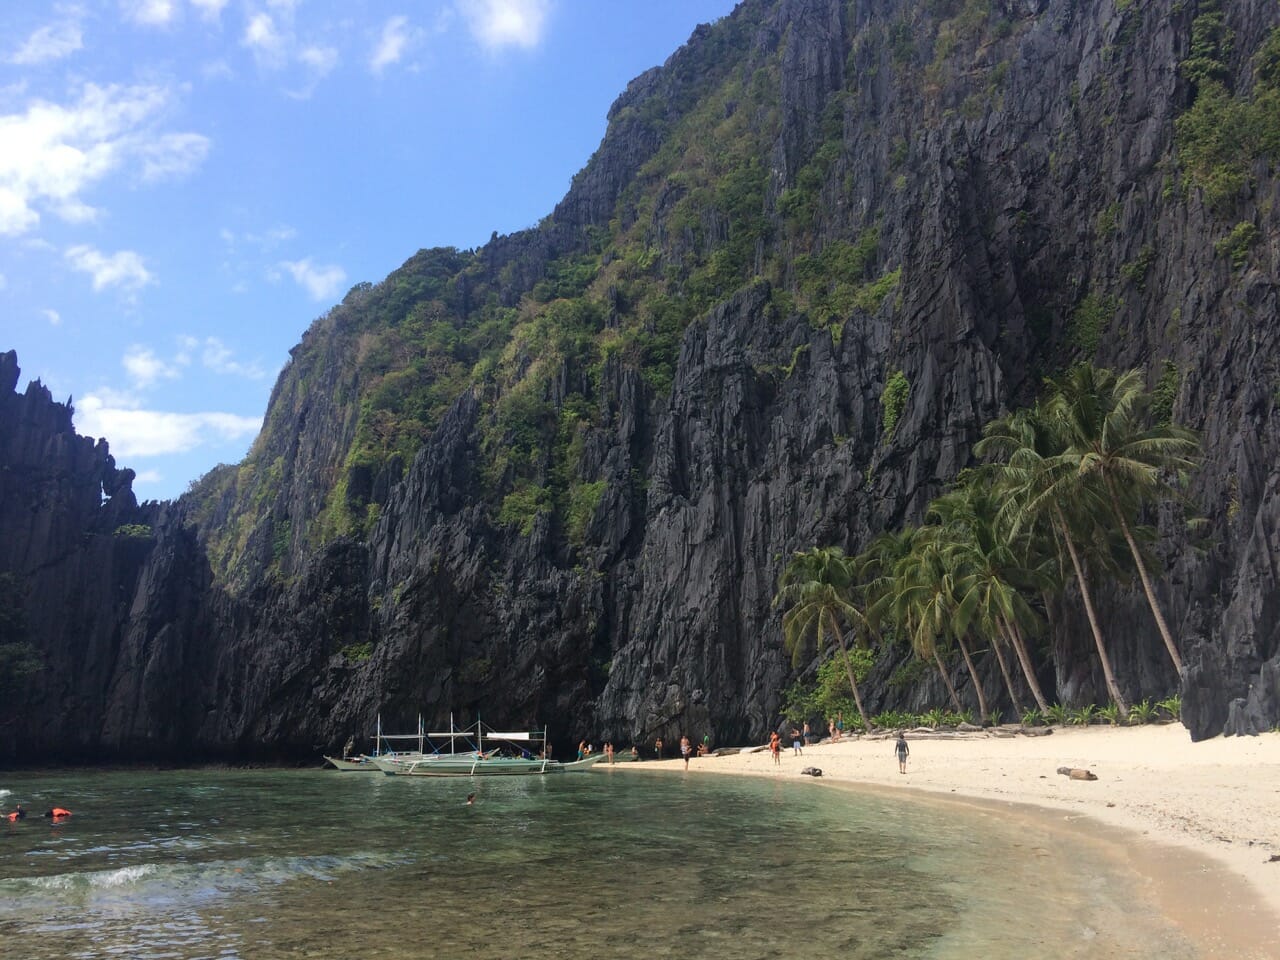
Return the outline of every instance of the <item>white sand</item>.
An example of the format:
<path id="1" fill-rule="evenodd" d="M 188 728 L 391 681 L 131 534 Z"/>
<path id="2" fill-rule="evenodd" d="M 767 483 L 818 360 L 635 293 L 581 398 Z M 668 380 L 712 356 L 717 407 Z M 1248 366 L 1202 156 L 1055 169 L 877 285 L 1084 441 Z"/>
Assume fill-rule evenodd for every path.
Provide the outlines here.
<path id="1" fill-rule="evenodd" d="M 799 772 L 810 765 L 824 771 L 817 782 L 891 791 L 924 791 L 984 802 L 1026 804 L 1055 811 L 1053 819 L 1101 835 L 1091 820 L 1129 833 L 1113 835 L 1117 854 L 1150 879 L 1161 910 L 1198 942 L 1206 956 L 1280 958 L 1280 862 L 1268 859 L 1280 853 L 1280 733 L 1192 742 L 1181 725 L 1131 727 L 1059 727 L 1049 736 L 1002 738 L 980 733 L 953 740 L 916 738 L 908 732 L 910 752 L 906 775 L 899 774 L 893 739 L 849 739 L 812 745 L 797 757 L 786 743 L 778 766 L 767 751 L 692 759 L 688 775 L 711 773 L 749 774 L 811 781 Z M 615 770 L 682 770 L 682 760 L 618 764 Z M 1090 769 L 1097 781 L 1072 780 L 1055 772 L 1062 766 Z M 1132 843 L 1134 833 L 1154 843 Z"/>

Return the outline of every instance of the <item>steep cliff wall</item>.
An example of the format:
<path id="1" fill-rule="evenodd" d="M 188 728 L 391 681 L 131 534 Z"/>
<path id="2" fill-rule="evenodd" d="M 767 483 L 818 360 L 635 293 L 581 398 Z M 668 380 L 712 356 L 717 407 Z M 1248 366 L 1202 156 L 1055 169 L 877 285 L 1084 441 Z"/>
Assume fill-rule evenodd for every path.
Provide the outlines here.
<path id="1" fill-rule="evenodd" d="M 622 742 L 708 729 L 720 741 L 763 737 L 793 673 L 770 601 L 790 552 L 820 542 L 857 550 L 879 532 L 913 521 L 965 464 L 985 421 L 1033 398 L 1043 377 L 1078 359 L 1143 370 L 1169 388 L 1173 416 L 1201 431 L 1206 457 L 1190 491 L 1211 535 L 1194 542 L 1172 510 L 1158 515 L 1162 596 L 1188 665 L 1175 677 L 1142 599 L 1125 583 L 1105 585 L 1101 599 L 1125 693 L 1135 698 L 1179 691 L 1193 736 L 1256 731 L 1280 723 L 1280 638 L 1276 619 L 1277 429 L 1271 420 L 1280 381 L 1275 158 L 1257 155 L 1230 203 L 1218 202 L 1190 171 L 1178 125 L 1200 93 L 1185 67 L 1211 3 L 751 0 L 630 86 L 611 111 L 609 134 L 547 222 L 474 252 L 423 251 L 380 285 L 359 287 L 306 334 L 274 391 L 263 433 L 245 464 L 209 475 L 179 504 L 137 507 L 102 445 L 72 436 L 67 411 L 33 388 L 15 395 L 16 361 L 0 395 L 4 536 L 21 547 L 2 566 L 26 577 L 31 635 L 49 661 L 18 719 L 0 732 L 1 755 L 27 760 L 43 751 L 281 756 L 339 743 L 379 713 L 390 723 L 478 710 L 498 722 L 548 721 L 563 740 L 587 731 Z M 1039 652 L 1051 698 L 1080 703 L 1105 697 L 1080 607 L 1070 593 L 1052 606 L 1052 631 Z M 1224 12 L 1234 42 L 1214 51 L 1229 97 L 1252 96 L 1261 49 L 1280 20 L 1275 3 L 1244 0 Z M 885 652 L 868 689 L 871 709 L 942 702 L 934 680 L 902 690 L 886 682 L 903 653 Z M 880 396 L 897 370 L 911 387 L 896 429 L 885 431 Z M 150 526 L 149 538 L 111 537 L 122 523 Z"/>

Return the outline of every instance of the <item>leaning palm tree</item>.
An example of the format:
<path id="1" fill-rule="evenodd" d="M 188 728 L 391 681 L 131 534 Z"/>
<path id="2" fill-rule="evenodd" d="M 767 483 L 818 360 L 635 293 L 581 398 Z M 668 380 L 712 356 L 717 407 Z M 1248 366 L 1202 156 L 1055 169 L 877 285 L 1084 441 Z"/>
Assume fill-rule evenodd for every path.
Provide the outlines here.
<path id="1" fill-rule="evenodd" d="M 948 564 L 955 571 L 957 598 L 955 630 L 962 634 L 974 625 L 989 638 L 1012 703 L 1020 715 L 1023 709 L 1001 646 L 1007 644 L 1014 652 L 1028 688 L 1042 712 L 1049 709 L 1026 647 L 1010 623 L 1034 624 L 1038 618 L 1018 587 L 1044 585 L 1044 573 L 1016 559 L 1017 542 L 1006 535 L 998 522 L 1000 501 L 990 481 L 989 471 L 964 471 L 955 488 L 936 499 L 929 508 L 947 531 L 945 546 Z"/>
<path id="2" fill-rule="evenodd" d="M 937 528 L 921 528 L 916 531 L 911 550 L 894 568 L 894 583 L 891 606 L 893 620 L 905 634 L 918 658 L 933 660 L 958 713 L 963 709 L 941 654 L 939 641 L 949 635 L 955 604 L 952 580 L 937 542 Z M 978 692 L 980 711 L 986 716 L 985 700 L 975 674 L 971 674 Z M 965 659 L 972 670 L 972 663 L 965 651 Z"/>
<path id="3" fill-rule="evenodd" d="M 1067 446 L 1054 428 L 1055 424 L 1040 404 L 1030 410 L 1023 410 L 989 423 L 974 450 L 979 456 L 997 461 L 999 479 L 1005 498 L 1003 513 L 1012 535 L 1037 525 L 1045 525 L 1056 543 L 1065 548 L 1078 584 L 1109 694 L 1123 717 L 1127 717 L 1128 707 L 1118 684 L 1093 602 L 1090 581 L 1078 543 L 1080 518 L 1094 516 L 1102 509 L 1091 486 L 1064 484 L 1064 461 L 1057 459 Z"/>
<path id="4" fill-rule="evenodd" d="M 850 560 L 839 547 L 815 548 L 804 551 L 797 551 L 782 574 L 779 590 L 773 601 L 774 606 L 787 605 L 782 620 L 784 647 L 791 654 L 793 664 L 798 667 L 811 635 L 819 653 L 823 651 L 829 637 L 834 639 L 840 651 L 864 730 L 870 731 L 871 725 L 863 705 L 841 622 L 854 627 L 855 638 L 864 641 L 868 633 L 865 614 L 855 604 Z"/>
<path id="5" fill-rule="evenodd" d="M 1081 363 L 1050 385 L 1047 411 L 1066 446 L 1055 458 L 1065 467 L 1055 487 L 1060 491 L 1088 484 L 1099 486 L 1103 499 L 1126 541 L 1148 602 L 1172 662 L 1180 673 L 1184 663 L 1157 599 L 1151 577 L 1128 516 L 1156 496 L 1172 490 L 1167 478 L 1197 466 L 1199 445 L 1195 432 L 1176 425 L 1154 423 L 1149 411 L 1151 398 L 1137 370 L 1120 374 Z"/>

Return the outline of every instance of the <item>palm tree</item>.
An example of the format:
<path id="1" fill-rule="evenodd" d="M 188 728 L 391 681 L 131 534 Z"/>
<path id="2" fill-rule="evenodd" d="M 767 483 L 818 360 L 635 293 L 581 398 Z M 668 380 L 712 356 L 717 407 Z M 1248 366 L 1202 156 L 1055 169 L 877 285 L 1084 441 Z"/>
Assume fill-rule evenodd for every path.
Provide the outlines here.
<path id="1" fill-rule="evenodd" d="M 1153 423 L 1149 413 L 1151 396 L 1145 389 L 1141 375 L 1136 369 L 1120 374 L 1081 363 L 1057 381 L 1050 381 L 1048 412 L 1067 447 L 1055 457 L 1066 467 L 1056 485 L 1059 491 L 1086 484 L 1097 485 L 1128 546 L 1148 602 L 1172 662 L 1180 674 L 1183 666 L 1181 656 L 1157 599 L 1148 569 L 1128 518 L 1131 513 L 1156 496 L 1172 489 L 1166 478 L 1197 466 L 1199 444 L 1195 433 L 1183 427 Z"/>
<path id="2" fill-rule="evenodd" d="M 866 635 L 867 622 L 864 614 L 853 602 L 852 564 L 839 547 L 814 548 L 804 551 L 797 551 L 782 574 L 779 590 L 772 603 L 775 607 L 785 603 L 788 607 L 782 618 L 784 647 L 792 656 L 793 665 L 798 667 L 812 633 L 818 652 L 822 652 L 829 636 L 834 638 L 841 654 L 864 730 L 870 731 L 871 725 L 864 708 L 843 632 L 840 626 L 842 621 L 855 627 L 855 636 L 861 639 Z"/>
<path id="3" fill-rule="evenodd" d="M 891 607 L 893 619 L 905 632 L 915 653 L 922 659 L 932 659 L 947 688 L 956 711 L 961 712 L 962 706 L 941 655 L 938 641 L 949 634 L 955 606 L 952 578 L 943 561 L 943 555 L 937 543 L 937 528 L 919 528 L 915 534 L 910 552 L 895 565 Z M 985 701 L 974 674 L 974 680 L 982 713 L 986 717 Z M 971 670 L 973 665 L 965 652 L 965 659 Z"/>
<path id="4" fill-rule="evenodd" d="M 1014 581 L 1033 586 L 1045 583 L 1043 572 L 1018 561 L 1015 552 L 1017 542 L 1008 537 L 998 523 L 1000 501 L 990 481 L 990 471 L 965 471 L 958 479 L 957 486 L 932 502 L 929 513 L 938 517 L 946 532 L 947 563 L 956 571 L 957 602 L 955 628 L 962 635 L 973 624 L 988 635 L 1012 702 L 1020 715 L 1023 711 L 1001 646 L 1005 642 L 1013 649 L 1031 693 L 1042 711 L 1049 709 L 1024 644 L 1009 624 L 1013 621 L 1032 625 L 1038 618 Z"/>
<path id="5" fill-rule="evenodd" d="M 1057 458 L 1066 448 L 1041 404 L 1029 410 L 1023 410 L 989 423 L 974 450 L 981 457 L 998 459 L 998 473 L 1005 496 L 1003 512 L 1012 535 L 1044 522 L 1056 542 L 1066 549 L 1079 587 L 1109 694 L 1123 716 L 1127 717 L 1128 707 L 1115 676 L 1092 598 L 1089 581 L 1070 521 L 1063 505 L 1065 497 L 1073 517 L 1096 515 L 1096 499 L 1088 486 L 1062 484 L 1064 461 Z"/>

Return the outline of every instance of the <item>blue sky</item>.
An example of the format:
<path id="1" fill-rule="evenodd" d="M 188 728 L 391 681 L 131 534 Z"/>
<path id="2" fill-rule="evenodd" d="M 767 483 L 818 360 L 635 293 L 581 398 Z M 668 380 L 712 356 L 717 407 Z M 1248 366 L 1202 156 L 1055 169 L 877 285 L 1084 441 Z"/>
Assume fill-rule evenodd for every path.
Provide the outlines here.
<path id="1" fill-rule="evenodd" d="M 730 13 L 734 0 L 448 0 L 387 3 L 362 0 L 102 0 L 82 3 L 5 3 L 0 12 L 0 349 L 17 349 L 25 383 L 38 377 L 59 401 L 73 396 L 79 432 L 108 439 L 118 465 L 135 469 L 138 499 L 171 498 L 215 464 L 240 460 L 257 433 L 274 379 L 303 330 L 359 281 L 378 281 L 420 248 L 446 244 L 466 249 L 534 224 L 551 210 L 604 135 L 607 108 L 633 76 L 665 60 L 696 27 Z"/>

